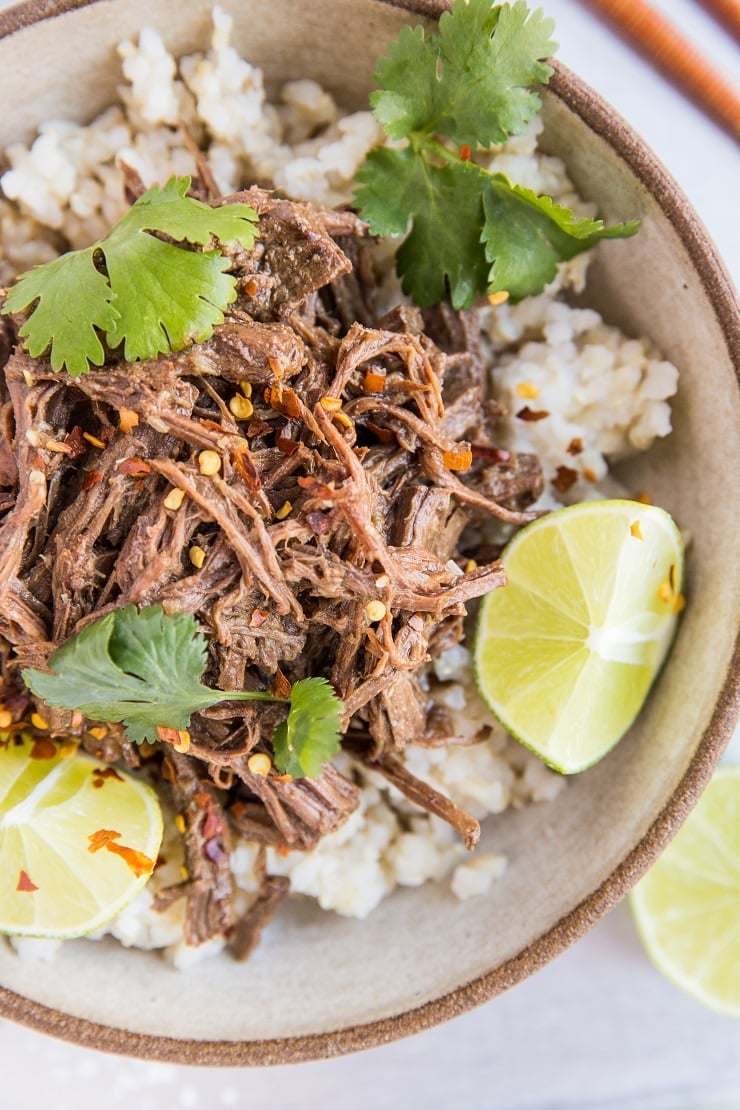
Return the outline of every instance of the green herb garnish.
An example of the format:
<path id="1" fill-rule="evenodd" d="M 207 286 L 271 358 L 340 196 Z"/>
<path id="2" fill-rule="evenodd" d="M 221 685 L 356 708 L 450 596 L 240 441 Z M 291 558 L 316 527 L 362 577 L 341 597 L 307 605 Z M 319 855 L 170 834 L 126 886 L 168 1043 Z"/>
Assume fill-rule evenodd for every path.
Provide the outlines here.
<path id="1" fill-rule="evenodd" d="M 157 728 L 187 729 L 193 713 L 225 701 L 259 700 L 273 702 L 287 701 L 266 692 L 213 690 L 200 682 L 206 662 L 207 644 L 194 616 L 183 612 L 167 614 L 160 605 L 140 609 L 130 604 L 91 623 L 52 653 L 49 662 L 54 674 L 29 667 L 21 673 L 28 687 L 51 706 L 79 711 L 94 720 L 124 723 L 128 738 L 138 743 L 157 740 Z M 277 769 L 296 777 L 319 775 L 322 765 L 339 749 L 342 703 L 324 677 L 299 680 L 292 687 L 287 721 L 274 732 L 274 756 Z"/>
<path id="2" fill-rule="evenodd" d="M 162 187 L 154 185 L 138 199 L 104 239 L 83 250 L 67 253 L 22 275 L 8 293 L 1 312 L 20 312 L 37 302 L 19 332 L 31 357 L 40 357 L 48 348 L 52 369 L 78 376 L 106 360 L 100 332 L 111 350 L 123 343 L 126 360 L 146 360 L 209 338 L 215 325 L 223 321 L 223 310 L 236 299 L 236 279 L 226 272 L 232 263 L 218 250 L 191 250 L 182 245 L 207 246 L 215 239 L 249 248 L 255 243 L 257 214 L 245 203 L 213 208 L 187 195 L 190 177 L 172 178 Z M 175 242 L 166 242 L 152 233 L 163 233 Z"/>
<path id="3" fill-rule="evenodd" d="M 420 306 L 436 303 L 449 293 L 454 308 L 468 308 L 479 298 L 505 290 L 514 301 L 539 292 L 555 277 L 557 265 L 592 247 L 601 238 L 625 238 L 637 232 L 639 221 L 605 227 L 601 220 L 575 219 L 571 211 L 510 182 L 503 174 L 488 172 L 469 160 L 471 153 L 520 133 L 540 108 L 540 98 L 531 88 L 548 80 L 552 70 L 545 60 L 556 47 L 550 37 L 554 24 L 539 11 L 530 13 L 524 1 L 493 7 L 490 0 L 455 0 L 452 11 L 441 15 L 438 31 L 427 38 L 423 28 L 406 28 L 377 65 L 375 77 L 380 89 L 370 97 L 374 113 L 391 139 L 408 142 L 402 149 L 378 148 L 370 152 L 357 177 L 356 203 L 374 234 L 384 236 L 408 235 L 397 253 L 396 264 L 404 289 Z"/>

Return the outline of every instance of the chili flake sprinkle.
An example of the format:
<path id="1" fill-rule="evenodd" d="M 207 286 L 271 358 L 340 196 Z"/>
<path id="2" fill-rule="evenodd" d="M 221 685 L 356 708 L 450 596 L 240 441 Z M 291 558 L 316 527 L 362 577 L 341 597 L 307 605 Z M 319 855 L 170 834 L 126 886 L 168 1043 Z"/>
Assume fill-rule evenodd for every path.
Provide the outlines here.
<path id="1" fill-rule="evenodd" d="M 463 472 L 468 470 L 472 464 L 473 456 L 471 449 L 468 445 L 459 445 L 451 450 L 444 451 L 442 455 L 443 464 L 451 471 Z"/>
<path id="2" fill-rule="evenodd" d="M 97 789 L 102 788 L 105 784 L 106 780 L 113 779 L 122 782 L 124 781 L 121 775 L 112 767 L 106 767 L 105 769 L 97 768 L 93 769 L 92 774 L 92 786 Z"/>
<path id="3" fill-rule="evenodd" d="M 556 470 L 556 475 L 551 481 L 552 486 L 559 492 L 564 494 L 575 484 L 579 476 L 577 471 L 565 466 L 558 466 Z"/>
<path id="4" fill-rule="evenodd" d="M 546 410 L 532 410 L 529 406 L 525 406 L 515 413 L 516 418 L 526 422 L 537 422 L 547 418 L 551 414 Z"/>
<path id="5" fill-rule="evenodd" d="M 29 755 L 31 759 L 42 760 L 46 760 L 55 758 L 57 754 L 57 746 L 51 739 L 44 737 L 39 737 L 34 742 L 31 748 Z"/>
<path id="6" fill-rule="evenodd" d="M 630 528 L 630 532 L 631 536 L 635 538 L 640 540 L 644 540 L 644 535 L 642 531 L 641 525 L 639 520 L 636 520 L 631 523 Z"/>
<path id="7" fill-rule="evenodd" d="M 33 892 L 39 889 L 37 885 L 33 882 L 28 874 L 25 870 L 20 870 L 17 883 L 16 890 L 20 892 Z"/>
<path id="8" fill-rule="evenodd" d="M 102 848 L 121 857 L 137 878 L 152 872 L 154 868 L 154 860 L 138 850 L 116 843 L 122 834 L 114 830 L 100 829 L 88 836 L 89 843 L 88 851 L 94 854 Z"/>

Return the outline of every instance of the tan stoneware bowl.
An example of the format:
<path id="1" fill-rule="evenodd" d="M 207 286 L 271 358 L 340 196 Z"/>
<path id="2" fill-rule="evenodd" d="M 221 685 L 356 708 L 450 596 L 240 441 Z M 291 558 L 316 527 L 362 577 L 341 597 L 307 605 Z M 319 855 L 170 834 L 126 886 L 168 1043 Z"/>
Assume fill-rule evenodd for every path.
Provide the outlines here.
<path id="1" fill-rule="evenodd" d="M 633 132 L 575 76 L 559 66 L 545 99 L 547 145 L 565 159 L 572 178 L 608 219 L 641 216 L 644 228 L 635 240 L 606 244 L 592 270 L 589 301 L 630 332 L 650 335 L 680 370 L 680 390 L 674 409 L 674 434 L 625 475 L 628 488 L 648 490 L 692 536 L 688 567 L 688 602 L 671 656 L 636 727 L 601 764 L 579 776 L 552 802 L 489 820 L 482 840 L 509 857 L 510 867 L 486 896 L 458 903 L 442 885 L 395 892 L 364 922 L 343 919 L 297 902 L 282 912 L 247 965 L 219 957 L 178 973 L 152 954 L 122 949 L 114 943 L 69 942 L 53 965 L 22 962 L 0 941 L 0 1014 L 49 1033 L 100 1049 L 194 1064 L 272 1064 L 329 1056 L 383 1043 L 444 1021 L 518 983 L 574 942 L 629 889 L 674 834 L 710 777 L 731 732 L 737 700 L 737 568 L 740 563 L 740 401 L 735 370 L 739 357 L 737 311 L 732 290 L 708 238 L 681 193 Z M 119 74 L 114 45 L 146 25 L 156 27 L 176 56 L 202 47 L 210 30 L 209 0 L 36 0 L 0 15 L 0 144 L 31 136 L 39 120 L 64 117 L 86 121 L 114 99 Z M 305 76 L 325 82 L 347 108 L 366 105 L 374 60 L 405 23 L 431 20 L 441 7 L 423 0 L 219 0 L 235 17 L 235 44 L 274 81 Z"/>

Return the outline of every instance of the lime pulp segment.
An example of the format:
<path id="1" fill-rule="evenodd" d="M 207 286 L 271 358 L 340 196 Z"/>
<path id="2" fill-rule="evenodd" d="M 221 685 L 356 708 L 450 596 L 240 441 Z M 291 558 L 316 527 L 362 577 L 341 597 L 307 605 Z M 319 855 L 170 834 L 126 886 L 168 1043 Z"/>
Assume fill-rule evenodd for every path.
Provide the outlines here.
<path id="1" fill-rule="evenodd" d="M 658 968 L 675 984 L 709 1007 L 728 1016 L 740 1017 L 740 766 L 720 767 L 696 807 L 659 860 L 633 890 L 630 899 L 636 923 L 647 952 Z"/>
<path id="2" fill-rule="evenodd" d="M 633 501 L 590 501 L 553 512 L 520 530 L 502 554 L 508 584 L 485 597 L 480 609 L 474 653 L 477 682 L 483 698 L 508 731 L 558 771 L 571 774 L 594 764 L 615 744 L 636 717 L 670 646 L 682 598 L 683 544 L 676 525 L 665 511 Z"/>
<path id="3" fill-rule="evenodd" d="M 0 932 L 18 935 L 64 938 L 82 935 L 100 927 L 126 905 L 148 880 L 157 857 L 162 837 L 162 816 L 154 790 L 136 778 L 79 753 L 65 754 L 65 746 L 45 740 L 40 744 L 28 735 L 11 736 L 0 751 Z"/>

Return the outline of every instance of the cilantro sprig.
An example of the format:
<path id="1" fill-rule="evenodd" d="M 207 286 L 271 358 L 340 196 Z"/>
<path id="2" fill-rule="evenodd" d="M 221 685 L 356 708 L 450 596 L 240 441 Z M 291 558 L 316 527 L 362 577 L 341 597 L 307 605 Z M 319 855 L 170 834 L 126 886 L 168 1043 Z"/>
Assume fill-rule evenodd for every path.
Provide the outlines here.
<path id="1" fill-rule="evenodd" d="M 149 359 L 209 338 L 216 324 L 223 322 L 223 310 L 236 299 L 236 279 L 226 272 L 231 263 L 218 249 L 194 250 L 189 247 L 208 247 L 215 241 L 252 247 L 256 236 L 257 213 L 245 203 L 213 208 L 187 195 L 190 177 L 172 178 L 164 186 L 154 185 L 138 199 L 104 239 L 83 250 L 69 252 L 22 275 L 8 293 L 1 312 L 22 312 L 36 302 L 19 332 L 29 353 L 36 358 L 48 350 L 52 368 L 78 377 L 106 360 L 101 334 L 110 350 L 123 345 L 124 358 L 131 361 Z M 159 238 L 155 233 L 166 234 L 173 243 Z"/>
<path id="2" fill-rule="evenodd" d="M 405 140 L 405 147 L 372 149 L 357 175 L 356 203 L 374 235 L 406 237 L 395 259 L 404 290 L 420 305 L 432 305 L 449 293 L 454 308 L 468 308 L 483 296 L 505 290 L 514 302 L 541 291 L 555 276 L 558 264 L 592 247 L 599 239 L 628 237 L 638 231 L 638 221 L 606 227 L 600 219 L 578 219 L 566 208 L 510 182 L 504 174 L 491 173 L 469 160 L 470 153 L 522 132 L 542 104 L 534 87 L 545 83 L 553 71 L 546 61 L 556 47 L 550 36 L 554 25 L 540 10 L 530 13 L 524 0 L 493 7 L 492 0 L 455 0 L 452 10 L 441 15 L 438 32 L 426 37 L 423 27 L 406 28 L 377 64 L 375 78 L 380 88 L 370 97 L 374 113 L 392 140 Z"/>
<path id="3" fill-rule="evenodd" d="M 183 612 L 167 614 L 160 605 L 137 608 L 130 604 L 92 622 L 52 653 L 49 662 L 53 674 L 29 667 L 21 673 L 28 687 L 51 706 L 80 711 L 87 717 L 107 722 L 123 722 L 128 738 L 138 743 L 157 740 L 157 728 L 187 729 L 193 713 L 226 701 L 257 700 L 275 702 L 287 700 L 262 691 L 223 691 L 205 686 L 200 680 L 206 663 L 206 637 L 198 631 L 196 617 Z M 273 739 L 274 759 L 277 769 L 294 777 L 316 776 L 339 747 L 342 703 L 324 677 L 299 680 L 292 686 L 288 719 L 276 729 Z"/>

